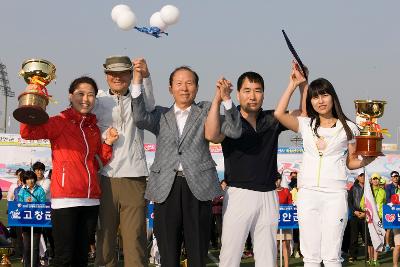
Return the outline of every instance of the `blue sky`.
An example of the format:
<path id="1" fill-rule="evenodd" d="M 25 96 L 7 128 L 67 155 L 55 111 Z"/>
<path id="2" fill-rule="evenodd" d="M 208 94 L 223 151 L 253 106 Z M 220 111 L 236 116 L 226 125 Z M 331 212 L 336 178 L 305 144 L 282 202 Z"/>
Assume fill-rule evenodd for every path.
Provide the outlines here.
<path id="1" fill-rule="evenodd" d="M 35 57 L 48 59 L 57 66 L 57 81 L 50 84 L 48 89 L 60 103 L 48 105 L 48 113 L 53 116 L 68 105 L 67 92 L 69 84 L 73 79 L 82 75 L 89 75 L 95 78 L 101 88 L 107 88 L 102 69 L 102 64 L 107 56 L 119 54 L 146 58 L 151 71 L 157 104 L 171 106 L 172 100 L 168 92 L 168 76 L 176 66 L 188 65 L 194 68 L 200 76 L 200 88 L 197 100 L 211 100 L 216 80 L 222 75 L 236 83 L 237 76 L 251 69 L 263 75 L 266 85 L 264 109 L 273 109 L 287 84 L 291 58 L 280 30 L 285 29 L 305 64 L 309 66 L 311 80 L 322 76 L 331 81 L 335 87 L 345 111 L 349 117 L 354 118 L 354 99 L 380 99 L 388 101 L 384 118 L 380 122 L 394 134 L 385 141 L 396 143 L 397 135 L 399 107 L 398 73 L 400 69 L 400 36 L 398 28 L 398 13 L 400 2 L 396 1 L 345 0 L 329 1 L 270 1 L 262 0 L 248 1 L 208 0 L 196 1 L 192 0 L 180 1 L 141 0 L 133 1 L 78 0 L 63 1 L 39 0 L 35 1 L 3 0 L 0 6 L 1 41 L 0 46 L 0 61 L 7 66 L 10 85 L 18 96 L 27 84 L 17 75 L 23 60 Z M 138 18 L 138 25 L 146 26 L 151 15 L 167 3 L 179 7 L 181 14 L 180 21 L 168 29 L 169 36 L 156 39 L 133 30 L 121 31 L 112 20 L 110 15 L 112 7 L 121 3 L 129 5 Z M 17 97 L 9 100 L 9 115 L 17 106 Z M 17 123 L 13 118 L 7 132 L 17 132 Z M 0 110 L 4 113 L 4 99 L 0 97 Z M 296 95 L 291 107 L 296 107 L 298 99 Z M 287 136 L 282 139 L 284 144 Z"/>

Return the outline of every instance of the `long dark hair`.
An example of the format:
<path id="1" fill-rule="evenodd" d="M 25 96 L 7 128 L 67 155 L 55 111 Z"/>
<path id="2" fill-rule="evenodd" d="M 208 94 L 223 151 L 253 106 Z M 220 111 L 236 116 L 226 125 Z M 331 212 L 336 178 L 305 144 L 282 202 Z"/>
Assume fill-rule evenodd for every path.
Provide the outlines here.
<path id="1" fill-rule="evenodd" d="M 344 114 L 337 95 L 333 86 L 329 81 L 323 78 L 318 78 L 310 83 L 307 94 L 306 103 L 306 108 L 308 115 L 311 119 L 310 125 L 311 127 L 315 119 L 315 125 L 313 130 L 317 137 L 319 136 L 317 131 L 320 125 L 320 118 L 318 112 L 315 111 L 311 103 L 311 99 L 319 95 L 327 94 L 331 95 L 333 103 L 332 115 L 341 122 L 347 135 L 347 139 L 349 140 L 353 139 L 353 133 L 347 123 L 347 121 L 350 121 L 345 114 Z"/>

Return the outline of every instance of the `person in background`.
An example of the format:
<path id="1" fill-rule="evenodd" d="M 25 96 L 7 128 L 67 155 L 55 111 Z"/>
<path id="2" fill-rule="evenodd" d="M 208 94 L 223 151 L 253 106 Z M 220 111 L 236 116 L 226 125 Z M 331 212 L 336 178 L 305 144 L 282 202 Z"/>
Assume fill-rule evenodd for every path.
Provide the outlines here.
<path id="1" fill-rule="evenodd" d="M 289 175 L 288 180 L 290 181 L 288 185 L 289 186 L 289 190 L 291 190 L 295 187 L 292 186 L 295 185 L 297 186 L 297 178 L 298 174 L 297 171 L 291 171 Z"/>
<path id="2" fill-rule="evenodd" d="M 35 173 L 37 176 L 37 184 L 41 186 L 45 192 L 46 194 L 46 202 L 50 202 L 51 198 L 50 195 L 50 186 L 51 184 L 50 179 L 48 179 L 44 176 L 45 172 L 45 166 L 42 162 L 38 161 L 32 165 L 32 169 Z M 51 259 L 54 258 L 54 241 L 52 233 L 52 228 L 50 227 L 45 227 L 42 229 L 42 233 L 44 241 L 47 249 L 48 244 L 50 245 L 50 249 L 46 251 L 47 256 L 41 255 L 40 260 L 42 262 L 46 261 L 49 257 L 51 261 Z"/>
<path id="3" fill-rule="evenodd" d="M 350 243 L 349 256 L 348 261 L 351 263 L 357 260 L 359 234 L 365 244 L 364 230 L 365 232 L 365 212 L 361 210 L 360 204 L 364 193 L 365 177 L 365 173 L 360 173 L 354 183 L 349 192 L 348 197 L 348 201 L 350 217 L 350 222 L 349 220 L 350 228 Z"/>
<path id="4" fill-rule="evenodd" d="M 42 187 L 36 184 L 37 180 L 36 174 L 32 171 L 27 171 L 22 174 L 22 178 L 24 186 L 21 189 L 18 194 L 18 200 L 21 202 L 46 202 L 46 195 Z M 31 231 L 30 227 L 23 227 L 22 231 L 23 235 L 23 244 L 24 248 L 23 259 L 23 263 L 24 267 L 28 267 L 31 266 Z M 39 244 L 41 232 L 42 228 L 36 226 L 33 230 L 33 267 L 39 267 Z"/>
<path id="5" fill-rule="evenodd" d="M 280 230 L 278 230 L 277 239 L 279 242 L 281 239 L 283 250 L 282 248 L 282 252 L 284 260 L 284 266 L 287 267 L 289 266 L 290 245 L 290 241 L 294 238 L 292 238 L 292 230 L 290 229 L 283 229 L 281 234 L 280 235 Z M 292 196 L 288 188 L 285 188 L 281 186 L 282 178 L 280 174 L 278 172 L 278 178 L 276 181 L 276 190 L 278 194 L 279 202 L 279 204 L 292 204 Z"/>
<path id="6" fill-rule="evenodd" d="M 18 190 L 16 195 L 15 196 L 15 191 L 18 187 L 22 187 L 22 178 L 21 176 L 24 171 L 24 169 L 20 168 L 16 170 L 15 175 L 17 177 L 16 181 L 11 184 L 8 191 L 7 196 L 7 201 L 16 201 L 16 199 L 18 195 Z"/>
<path id="7" fill-rule="evenodd" d="M 399 183 L 399 172 L 394 170 L 390 174 L 391 178 L 391 182 L 387 184 L 385 188 L 386 196 L 386 203 L 390 203 L 391 199 L 390 199 L 392 195 L 396 194 Z M 385 244 L 386 242 L 384 249 L 385 252 L 389 252 L 392 248 L 391 243 L 391 237 L 393 236 L 393 232 L 392 229 L 386 229 L 385 240 Z"/>
<path id="8" fill-rule="evenodd" d="M 294 229 L 293 230 L 293 241 L 294 245 L 293 248 L 293 254 L 295 258 L 299 258 L 301 257 L 300 248 L 300 243 L 299 230 L 300 229 L 296 228 Z M 294 179 L 293 175 L 289 184 L 289 188 L 291 188 L 290 192 L 292 197 L 292 201 L 293 205 L 296 205 L 298 189 L 297 186 L 297 172 L 295 172 L 296 174 L 296 178 Z"/>
<path id="9" fill-rule="evenodd" d="M 15 254 L 19 257 L 23 258 L 23 246 L 22 231 L 22 227 L 16 226 L 12 227 L 10 227 L 10 234 L 13 246 L 15 249 Z M 17 178 L 15 182 L 10 185 L 7 195 L 7 198 L 8 202 L 13 201 L 18 201 L 18 193 L 20 189 L 21 189 L 23 184 L 22 179 L 22 175 L 24 171 L 24 169 L 20 168 L 16 170 L 15 174 Z"/>
<path id="10" fill-rule="evenodd" d="M 379 215 L 380 220 L 382 220 L 383 210 L 383 206 L 386 202 L 386 195 L 385 190 L 380 187 L 379 185 L 381 177 L 378 173 L 373 173 L 371 176 L 370 184 L 372 192 L 374 197 L 378 212 L 378 217 Z M 374 249 L 369 231 L 367 231 L 367 238 L 368 254 L 369 258 L 368 263 L 371 265 L 380 265 L 378 259 L 378 251 L 374 250 Z M 362 196 L 360 206 L 362 211 L 365 211 L 365 205 L 364 196 Z"/>
<path id="11" fill-rule="evenodd" d="M 212 204 L 212 210 L 211 231 L 211 244 L 213 248 L 220 248 L 221 244 L 222 224 L 222 212 L 223 200 L 224 196 L 222 195 L 213 199 Z M 224 191 L 226 187 L 226 184 L 224 180 L 220 182 L 222 190 Z"/>
<path id="12" fill-rule="evenodd" d="M 395 246 L 393 249 L 393 267 L 398 267 L 398 263 L 400 252 L 400 229 L 393 229 L 394 241 Z M 396 188 L 395 193 L 391 195 L 390 202 L 388 203 L 392 203 L 394 205 L 400 205 L 400 188 Z"/>

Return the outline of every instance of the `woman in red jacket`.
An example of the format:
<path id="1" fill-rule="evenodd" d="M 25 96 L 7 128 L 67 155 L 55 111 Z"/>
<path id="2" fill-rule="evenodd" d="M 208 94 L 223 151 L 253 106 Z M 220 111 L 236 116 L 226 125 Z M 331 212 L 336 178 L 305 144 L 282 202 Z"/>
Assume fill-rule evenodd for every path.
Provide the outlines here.
<path id="1" fill-rule="evenodd" d="M 88 226 L 97 222 L 99 202 L 101 192 L 97 173 L 101 164 L 105 165 L 112 157 L 112 145 L 118 138 L 118 132 L 113 128 L 108 129 L 104 142 L 101 141 L 101 136 L 95 115 L 90 113 L 94 106 L 98 87 L 92 78 L 84 76 L 74 80 L 71 84 L 69 90 L 70 107 L 59 114 L 50 118 L 47 122 L 41 125 L 33 125 L 21 124 L 20 131 L 22 138 L 30 140 L 49 139 L 51 144 L 52 158 L 51 198 L 53 233 L 55 248 L 54 266 L 87 266 L 88 245 Z"/>

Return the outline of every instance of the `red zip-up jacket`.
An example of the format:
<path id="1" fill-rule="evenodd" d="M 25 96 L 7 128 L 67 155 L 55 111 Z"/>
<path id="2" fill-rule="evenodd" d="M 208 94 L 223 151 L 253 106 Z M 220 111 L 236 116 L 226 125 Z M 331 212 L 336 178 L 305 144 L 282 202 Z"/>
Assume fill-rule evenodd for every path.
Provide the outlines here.
<path id="1" fill-rule="evenodd" d="M 102 142 L 100 131 L 97 125 L 97 120 L 95 114 L 89 114 L 83 115 L 72 108 L 68 108 L 57 115 L 52 117 L 44 124 L 35 126 L 21 123 L 20 128 L 21 138 L 30 140 L 49 139 L 51 144 L 52 156 L 52 168 L 51 187 L 50 189 L 52 198 L 84 198 L 99 199 L 101 195 L 101 190 L 97 173 L 100 165 L 94 155 L 98 155 L 104 165 L 108 163 L 112 156 L 112 147 Z"/>

